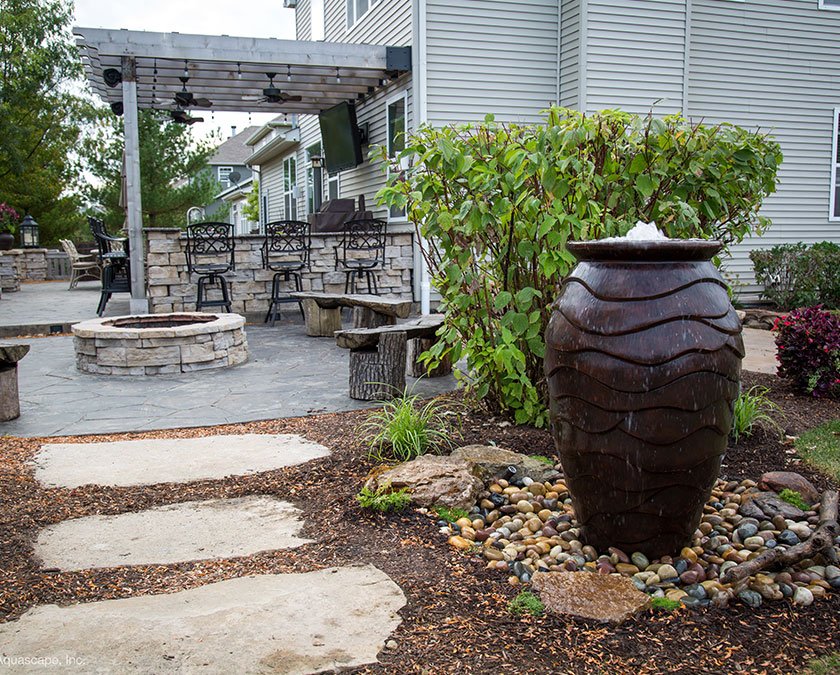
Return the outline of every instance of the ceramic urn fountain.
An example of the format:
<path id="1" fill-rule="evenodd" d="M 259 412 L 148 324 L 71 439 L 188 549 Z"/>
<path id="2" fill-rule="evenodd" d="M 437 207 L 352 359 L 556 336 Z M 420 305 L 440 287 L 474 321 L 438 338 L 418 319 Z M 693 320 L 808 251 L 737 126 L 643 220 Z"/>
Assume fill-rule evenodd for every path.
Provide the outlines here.
<path id="1" fill-rule="evenodd" d="M 740 322 L 728 298 L 726 285 L 710 259 L 722 248 L 716 241 L 659 239 L 655 241 L 615 239 L 567 245 L 579 262 L 563 283 L 546 334 L 546 373 L 548 378 L 553 433 L 584 540 L 603 552 L 610 546 L 655 557 L 677 554 L 691 539 L 718 474 L 731 423 L 733 403 L 738 394 L 741 359 L 744 355 Z"/>

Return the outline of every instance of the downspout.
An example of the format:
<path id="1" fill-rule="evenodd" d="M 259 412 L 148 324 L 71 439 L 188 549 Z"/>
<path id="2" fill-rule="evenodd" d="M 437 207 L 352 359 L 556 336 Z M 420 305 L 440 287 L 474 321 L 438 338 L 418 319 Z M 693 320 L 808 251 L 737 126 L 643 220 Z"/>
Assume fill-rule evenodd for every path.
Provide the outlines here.
<path id="1" fill-rule="evenodd" d="M 426 37 L 427 29 L 426 20 L 427 0 L 412 0 L 412 39 L 413 43 L 412 54 L 412 89 L 414 104 L 414 113 L 412 117 L 412 131 L 416 132 L 420 125 L 426 122 L 428 118 L 427 107 L 427 86 Z M 425 260 L 421 255 L 419 260 L 420 274 L 420 296 L 421 314 L 428 315 L 431 311 L 431 286 L 430 273 Z M 421 239 L 418 245 L 425 249 L 425 242 Z"/>
<path id="2" fill-rule="evenodd" d="M 689 90 L 690 68 L 691 21 L 692 9 L 692 0 L 686 0 L 685 7 L 684 47 L 684 53 L 682 93 L 682 115 L 687 118 L 689 114 Z"/>
<path id="3" fill-rule="evenodd" d="M 580 21 L 578 34 L 579 44 L 578 85 L 578 107 L 580 112 L 587 113 L 587 60 L 588 20 L 587 16 L 588 12 L 588 4 L 587 0 L 580 0 L 579 21 Z"/>

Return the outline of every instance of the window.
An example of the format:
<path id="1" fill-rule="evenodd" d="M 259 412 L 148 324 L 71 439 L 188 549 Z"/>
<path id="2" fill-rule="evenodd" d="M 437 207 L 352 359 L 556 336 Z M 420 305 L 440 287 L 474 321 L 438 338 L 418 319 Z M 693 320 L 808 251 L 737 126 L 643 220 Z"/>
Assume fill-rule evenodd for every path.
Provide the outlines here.
<path id="1" fill-rule="evenodd" d="M 323 41 L 325 37 L 324 0 L 311 0 L 310 6 L 311 40 L 316 41 Z"/>
<path id="2" fill-rule="evenodd" d="M 293 156 L 284 160 L 284 218 L 292 220 L 297 219 L 297 210 L 296 199 L 297 193 L 296 158 Z"/>
<path id="3" fill-rule="evenodd" d="M 819 0 L 819 8 L 821 9 L 840 10 L 840 0 Z"/>
<path id="4" fill-rule="evenodd" d="M 233 167 L 229 166 L 218 166 L 218 180 L 222 187 L 226 188 L 230 187 L 230 183 L 229 176 L 233 171 Z"/>
<path id="5" fill-rule="evenodd" d="M 371 7 L 377 4 L 378 0 L 346 0 L 347 14 L 347 28 L 350 29 L 368 12 Z"/>
<path id="6" fill-rule="evenodd" d="M 268 195 L 263 192 L 261 201 L 262 205 L 260 216 L 262 225 L 266 224 L 268 221 Z"/>
<path id="7" fill-rule="evenodd" d="M 831 174 L 830 207 L 829 220 L 840 221 L 840 107 L 834 109 L 833 116 L 833 132 L 832 151 Z"/>
<path id="8" fill-rule="evenodd" d="M 386 100 L 386 116 L 388 151 L 388 156 L 395 164 L 397 155 L 405 149 L 407 93 L 404 91 Z M 399 209 L 392 206 L 389 211 L 389 220 L 403 220 L 405 216 L 405 209 Z"/>
<path id="9" fill-rule="evenodd" d="M 328 199 L 331 200 L 338 199 L 340 192 L 340 185 L 339 180 L 340 174 L 336 174 L 328 177 L 327 188 Z"/>

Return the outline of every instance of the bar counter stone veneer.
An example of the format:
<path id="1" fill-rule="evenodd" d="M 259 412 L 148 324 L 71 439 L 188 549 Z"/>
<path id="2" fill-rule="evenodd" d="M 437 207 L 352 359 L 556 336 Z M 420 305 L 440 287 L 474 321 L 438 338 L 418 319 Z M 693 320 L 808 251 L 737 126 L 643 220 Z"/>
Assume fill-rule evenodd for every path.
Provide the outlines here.
<path id="1" fill-rule="evenodd" d="M 154 314 L 195 310 L 196 297 L 196 274 L 191 276 L 187 270 L 185 254 L 186 239 L 182 230 L 175 228 L 146 228 L 146 241 L 149 311 Z M 236 237 L 235 261 L 237 269 L 224 275 L 231 285 L 232 312 L 253 316 L 267 313 L 271 292 L 271 282 L 274 272 L 263 269 L 260 250 L 264 240 L 264 235 L 241 235 Z M 376 272 L 380 295 L 412 299 L 413 233 L 403 226 L 401 230 L 389 231 L 386 238 L 385 267 Z M 334 248 L 339 245 L 341 233 L 313 233 L 311 247 L 311 271 L 303 271 L 303 290 L 344 293 L 345 273 L 334 269 Z M 292 281 L 282 287 L 291 292 Z"/>

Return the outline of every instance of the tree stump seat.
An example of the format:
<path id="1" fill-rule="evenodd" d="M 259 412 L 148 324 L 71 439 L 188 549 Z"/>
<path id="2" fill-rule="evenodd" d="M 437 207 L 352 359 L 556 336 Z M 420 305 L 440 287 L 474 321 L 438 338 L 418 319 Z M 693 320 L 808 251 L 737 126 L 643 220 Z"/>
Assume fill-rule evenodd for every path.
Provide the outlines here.
<path id="1" fill-rule="evenodd" d="M 421 317 L 416 320 L 395 325 L 340 330 L 335 332 L 336 345 L 350 350 L 350 363 L 349 386 L 351 398 L 358 400 L 372 400 L 392 398 L 402 393 L 406 385 L 405 379 L 407 370 L 414 376 L 442 376 L 451 372 L 451 363 L 444 363 L 432 372 L 427 373 L 425 366 L 418 361 L 419 355 L 435 344 L 437 331 L 443 324 L 443 316 L 438 314 Z"/>
<path id="2" fill-rule="evenodd" d="M 305 319 L 307 336 L 332 337 L 336 331 L 341 330 L 341 307 L 349 307 L 353 309 L 353 328 L 371 328 L 396 325 L 396 318 L 407 318 L 411 311 L 412 302 L 408 300 L 387 298 L 376 295 L 360 294 L 346 294 L 315 292 L 292 292 L 289 296 L 301 300 Z"/>
<path id="3" fill-rule="evenodd" d="M 12 420 L 20 416 L 18 381 L 18 363 L 29 351 L 31 347 L 27 344 L 18 344 L 0 343 L 0 422 Z"/>

